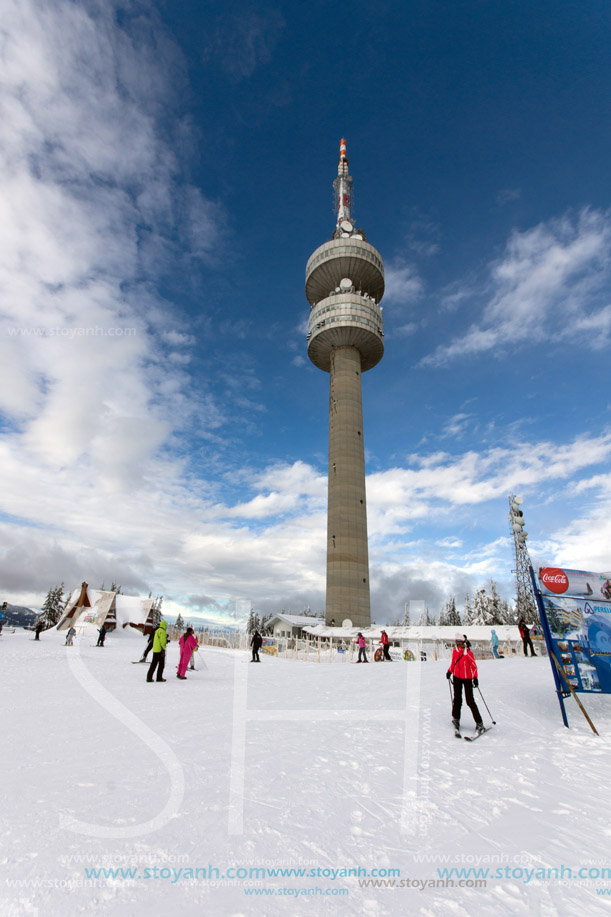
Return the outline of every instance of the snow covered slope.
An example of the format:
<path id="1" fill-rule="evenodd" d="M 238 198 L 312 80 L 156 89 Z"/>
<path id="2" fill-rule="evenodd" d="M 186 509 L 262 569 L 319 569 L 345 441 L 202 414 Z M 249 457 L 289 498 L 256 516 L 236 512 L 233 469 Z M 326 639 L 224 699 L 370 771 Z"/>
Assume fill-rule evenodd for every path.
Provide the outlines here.
<path id="1" fill-rule="evenodd" d="M 130 664 L 139 657 L 145 640 L 137 635 L 114 640 L 110 633 L 102 650 L 83 637 L 73 648 L 63 646 L 64 635 L 49 631 L 37 643 L 27 631 L 0 637 L 3 726 L 0 915 L 51 917 L 95 912 L 101 915 L 403 915 L 608 915 L 611 885 L 609 846 L 611 698 L 592 696 L 582 698 L 602 736 L 595 737 L 569 698 L 570 730 L 563 728 L 547 659 L 490 660 L 480 665 L 480 686 L 498 725 L 474 744 L 453 738 L 444 662 L 332 666 L 293 662 L 264 656 L 260 665 L 251 664 L 246 653 L 203 649 L 186 683 L 176 679 L 177 646 L 169 647 L 165 684 L 146 684 L 146 666 Z M 472 726 L 471 714 L 463 710 L 463 727 Z M 123 869 L 112 877 L 90 872 Z M 304 870 L 304 874 L 272 874 L 280 870 Z"/>

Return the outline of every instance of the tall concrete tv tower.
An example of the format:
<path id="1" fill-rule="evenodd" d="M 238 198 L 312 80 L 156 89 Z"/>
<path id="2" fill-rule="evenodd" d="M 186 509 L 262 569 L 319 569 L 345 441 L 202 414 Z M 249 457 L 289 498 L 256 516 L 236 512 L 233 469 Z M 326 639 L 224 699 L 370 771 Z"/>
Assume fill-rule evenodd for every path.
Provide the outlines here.
<path id="1" fill-rule="evenodd" d="M 337 178 L 334 182 L 337 222 L 333 237 L 314 251 L 306 265 L 306 295 L 311 307 L 308 331 L 308 356 L 315 365 L 330 375 L 326 623 L 340 625 L 349 618 L 355 627 L 368 627 L 371 622 L 361 378 L 361 373 L 374 367 L 381 359 L 384 351 L 382 310 L 379 304 L 384 292 L 384 266 L 378 251 L 367 242 L 363 230 L 356 228 L 351 215 L 352 179 L 349 173 L 346 142 L 341 139 Z"/>

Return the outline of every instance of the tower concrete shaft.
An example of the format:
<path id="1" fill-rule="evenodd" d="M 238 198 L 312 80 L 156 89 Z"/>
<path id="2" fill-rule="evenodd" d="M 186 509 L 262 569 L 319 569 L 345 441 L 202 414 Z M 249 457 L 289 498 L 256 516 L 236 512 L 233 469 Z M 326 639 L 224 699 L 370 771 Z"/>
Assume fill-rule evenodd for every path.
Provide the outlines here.
<path id="1" fill-rule="evenodd" d="M 327 623 L 334 619 L 338 626 L 346 618 L 350 618 L 355 626 L 365 627 L 370 625 L 370 598 L 363 428 L 361 385 L 361 356 L 356 346 L 341 346 L 332 351 L 330 370 L 329 443 L 326 617 Z"/>
<path id="2" fill-rule="evenodd" d="M 311 307 L 308 331 L 308 354 L 312 362 L 330 376 L 326 623 L 339 625 L 348 618 L 356 626 L 365 627 L 371 624 L 361 374 L 377 364 L 384 353 L 382 311 L 379 304 L 384 292 L 384 272 L 382 259 L 376 249 L 367 242 L 363 230 L 355 228 L 351 215 L 352 180 L 349 174 L 345 141 L 341 140 L 337 179 L 333 182 L 336 194 L 337 221 L 332 240 L 317 248 L 306 265 L 306 295 Z"/>

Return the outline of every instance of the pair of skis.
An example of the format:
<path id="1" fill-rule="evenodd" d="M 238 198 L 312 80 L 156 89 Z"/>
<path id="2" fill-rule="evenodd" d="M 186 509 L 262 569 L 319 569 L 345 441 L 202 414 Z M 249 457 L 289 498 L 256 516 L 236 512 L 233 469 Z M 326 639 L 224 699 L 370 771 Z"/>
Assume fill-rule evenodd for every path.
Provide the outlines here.
<path id="1" fill-rule="evenodd" d="M 455 732 L 454 734 L 456 738 L 463 738 L 467 741 L 471 742 L 476 740 L 492 728 L 492 724 L 491 726 L 486 727 L 481 731 L 476 731 L 475 735 L 469 736 L 463 736 L 460 731 L 460 729 L 455 727 Z"/>

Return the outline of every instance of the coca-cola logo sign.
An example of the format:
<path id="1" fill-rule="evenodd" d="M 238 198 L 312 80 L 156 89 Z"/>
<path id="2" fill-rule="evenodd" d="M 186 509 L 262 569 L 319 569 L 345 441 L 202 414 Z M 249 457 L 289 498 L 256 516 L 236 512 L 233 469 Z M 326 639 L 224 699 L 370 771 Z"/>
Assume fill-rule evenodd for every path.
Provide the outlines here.
<path id="1" fill-rule="evenodd" d="M 559 594 L 566 592 L 568 588 L 569 582 L 568 577 L 562 569 L 556 568 L 542 568 L 540 572 L 540 578 L 542 585 L 552 593 Z"/>

